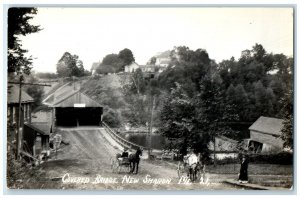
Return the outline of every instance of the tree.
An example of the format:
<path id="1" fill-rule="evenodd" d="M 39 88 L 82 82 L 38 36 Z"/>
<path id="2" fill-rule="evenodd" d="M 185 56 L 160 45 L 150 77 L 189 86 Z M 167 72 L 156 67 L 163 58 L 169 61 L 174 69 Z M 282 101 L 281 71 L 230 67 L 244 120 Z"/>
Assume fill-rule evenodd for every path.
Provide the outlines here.
<path id="1" fill-rule="evenodd" d="M 123 62 L 123 63 L 122 67 L 130 64 L 135 61 L 135 59 L 131 50 L 126 48 L 122 50 L 121 50 L 118 55 L 118 56 Z"/>
<path id="2" fill-rule="evenodd" d="M 83 63 L 79 58 L 77 55 L 73 55 L 68 52 L 65 52 L 58 62 L 57 64 L 57 68 L 56 68 L 58 76 L 61 77 L 70 77 L 75 76 L 77 77 L 84 76 L 85 72 L 83 65 Z"/>
<path id="3" fill-rule="evenodd" d="M 30 85 L 25 87 L 25 90 L 34 100 L 33 108 L 35 108 L 41 105 L 42 99 L 44 95 L 44 90 L 43 86 L 34 85 Z M 33 75 L 35 74 L 31 74 L 27 79 L 27 82 L 30 83 L 38 83 L 38 79 Z"/>
<path id="4" fill-rule="evenodd" d="M 23 36 L 40 31 L 40 26 L 32 25 L 28 22 L 33 18 L 33 15 L 37 14 L 37 8 L 9 8 L 8 13 L 8 72 L 15 72 L 19 73 L 30 74 L 31 67 L 32 63 L 32 57 L 26 57 L 25 55 L 28 51 L 22 48 L 22 45 L 18 37 L 21 35 Z"/>
<path id="5" fill-rule="evenodd" d="M 192 130 L 194 129 L 192 120 L 196 119 L 195 118 L 195 108 L 191 98 L 188 97 L 188 96 L 179 83 L 175 83 L 176 87 L 172 89 L 170 95 L 165 99 L 163 107 L 160 114 L 161 120 L 161 126 L 160 130 L 161 134 L 171 140 L 176 140 L 176 144 L 172 146 L 180 150 L 181 153 L 186 153 L 187 147 L 191 146 L 192 141 Z"/>
<path id="6" fill-rule="evenodd" d="M 156 57 L 152 57 L 150 60 L 150 65 L 155 65 L 157 58 Z"/>
<path id="7" fill-rule="evenodd" d="M 282 109 L 284 120 L 283 124 L 283 128 L 281 130 L 281 138 L 283 139 L 284 143 L 284 147 L 286 147 L 292 149 L 293 149 L 293 124 L 294 120 L 293 115 L 293 95 L 292 90 L 289 90 L 282 99 L 281 101 L 283 104 L 283 109 Z"/>
<path id="8" fill-rule="evenodd" d="M 96 72 L 100 74 L 114 73 L 118 72 L 122 70 L 123 61 L 121 60 L 117 54 L 107 54 L 103 59 L 101 64 L 97 67 Z"/>

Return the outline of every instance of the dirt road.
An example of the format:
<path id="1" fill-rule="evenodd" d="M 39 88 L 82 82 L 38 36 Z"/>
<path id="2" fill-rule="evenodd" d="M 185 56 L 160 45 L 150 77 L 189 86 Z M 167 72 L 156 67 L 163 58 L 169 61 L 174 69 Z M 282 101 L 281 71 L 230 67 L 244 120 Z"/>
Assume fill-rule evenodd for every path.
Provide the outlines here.
<path id="1" fill-rule="evenodd" d="M 171 165 L 167 167 L 163 164 L 151 163 L 151 161 L 141 160 L 140 165 L 140 169 L 138 174 L 128 174 L 125 168 L 119 173 L 113 173 L 111 167 L 111 159 L 116 153 L 121 152 L 117 148 L 110 144 L 105 137 L 105 130 L 100 128 L 86 129 L 88 128 L 78 129 L 64 129 L 59 133 L 62 134 L 63 140 L 69 143 L 68 145 L 61 145 L 61 149 L 57 152 L 57 157 L 54 152 L 50 160 L 41 165 L 41 169 L 45 172 L 46 180 L 45 178 L 43 188 L 77 189 L 98 190 L 195 190 L 237 189 L 239 188 L 221 183 L 215 180 L 208 179 L 208 183 L 188 183 L 178 179 L 177 174 L 176 167 Z"/>

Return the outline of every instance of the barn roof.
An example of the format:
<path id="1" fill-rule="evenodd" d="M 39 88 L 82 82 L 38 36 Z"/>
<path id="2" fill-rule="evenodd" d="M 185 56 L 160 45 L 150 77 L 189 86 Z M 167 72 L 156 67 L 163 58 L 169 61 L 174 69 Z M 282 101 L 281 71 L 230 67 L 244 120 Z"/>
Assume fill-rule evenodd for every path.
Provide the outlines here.
<path id="1" fill-rule="evenodd" d="M 283 126 L 283 120 L 281 119 L 274 118 L 268 117 L 264 117 L 262 116 L 256 120 L 249 128 L 250 131 L 255 131 L 267 134 L 276 135 L 281 135 L 281 130 Z"/>
<path id="2" fill-rule="evenodd" d="M 15 85 L 11 85 L 13 86 L 9 86 L 8 89 L 7 94 L 8 92 L 7 101 L 8 104 L 19 103 L 19 87 Z M 28 94 L 24 91 L 22 89 L 21 99 L 21 103 L 30 103 L 34 102 L 34 99 Z"/>

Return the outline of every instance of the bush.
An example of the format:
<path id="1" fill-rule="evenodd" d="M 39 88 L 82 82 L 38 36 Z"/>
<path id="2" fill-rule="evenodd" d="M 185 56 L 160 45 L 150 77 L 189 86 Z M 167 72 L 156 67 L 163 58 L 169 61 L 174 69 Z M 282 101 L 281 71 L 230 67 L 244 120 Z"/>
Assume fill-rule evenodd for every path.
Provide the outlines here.
<path id="1" fill-rule="evenodd" d="M 249 156 L 249 160 L 251 163 L 255 163 L 272 164 L 276 164 L 289 165 L 293 164 L 293 153 L 283 152 L 281 152 L 277 154 L 259 154 L 251 155 Z"/>
<path id="2" fill-rule="evenodd" d="M 116 128 L 120 127 L 121 123 L 121 117 L 119 113 L 112 109 L 106 109 L 108 110 L 104 110 L 103 119 L 104 122 L 107 123 L 110 127 L 115 128 Z"/>

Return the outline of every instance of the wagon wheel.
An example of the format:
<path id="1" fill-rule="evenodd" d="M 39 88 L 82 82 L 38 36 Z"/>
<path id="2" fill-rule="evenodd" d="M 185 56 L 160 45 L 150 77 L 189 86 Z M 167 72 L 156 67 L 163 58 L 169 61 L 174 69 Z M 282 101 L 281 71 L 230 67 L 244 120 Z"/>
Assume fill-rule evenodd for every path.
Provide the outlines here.
<path id="1" fill-rule="evenodd" d="M 117 171 L 118 167 L 118 162 L 113 158 L 111 158 L 111 168 L 113 173 L 115 173 Z"/>
<path id="2" fill-rule="evenodd" d="M 118 160 L 116 163 L 117 171 L 117 173 L 120 173 L 121 172 L 121 168 L 122 166 Z"/>
<path id="3" fill-rule="evenodd" d="M 131 171 L 131 166 L 130 161 L 127 166 L 128 171 L 127 169 L 128 173 L 132 172 Z"/>
<path id="4" fill-rule="evenodd" d="M 110 161 L 110 166 L 113 173 L 114 173 L 114 162 L 115 162 L 114 158 L 111 158 Z"/>
<path id="5" fill-rule="evenodd" d="M 177 168 L 178 179 L 179 178 L 180 178 L 184 175 L 185 169 L 184 168 L 184 164 L 181 162 L 179 162 Z"/>

